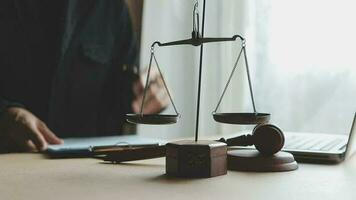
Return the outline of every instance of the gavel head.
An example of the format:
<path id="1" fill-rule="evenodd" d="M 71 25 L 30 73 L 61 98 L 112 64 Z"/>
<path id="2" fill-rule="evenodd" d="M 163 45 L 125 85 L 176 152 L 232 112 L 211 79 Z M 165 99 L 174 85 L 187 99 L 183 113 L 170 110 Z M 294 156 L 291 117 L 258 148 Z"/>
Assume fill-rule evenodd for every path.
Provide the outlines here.
<path id="1" fill-rule="evenodd" d="M 266 155 L 272 155 L 278 152 L 283 148 L 285 140 L 283 132 L 276 126 L 271 124 L 260 124 L 255 127 L 253 131 L 253 142 L 256 148 L 261 154 Z"/>

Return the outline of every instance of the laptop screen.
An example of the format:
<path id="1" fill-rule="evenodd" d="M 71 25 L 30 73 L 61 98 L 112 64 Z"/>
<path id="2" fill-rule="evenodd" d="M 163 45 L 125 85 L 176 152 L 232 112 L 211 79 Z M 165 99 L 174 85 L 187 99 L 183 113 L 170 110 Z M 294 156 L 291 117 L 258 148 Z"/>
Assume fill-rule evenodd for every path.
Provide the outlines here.
<path id="1" fill-rule="evenodd" d="M 356 149 L 355 144 L 356 146 L 355 140 L 354 142 L 355 138 L 355 135 L 354 137 L 356 130 L 356 111 L 354 117 L 352 124 L 349 137 L 345 153 L 346 153 L 346 159 L 347 159 L 352 156 Z"/>

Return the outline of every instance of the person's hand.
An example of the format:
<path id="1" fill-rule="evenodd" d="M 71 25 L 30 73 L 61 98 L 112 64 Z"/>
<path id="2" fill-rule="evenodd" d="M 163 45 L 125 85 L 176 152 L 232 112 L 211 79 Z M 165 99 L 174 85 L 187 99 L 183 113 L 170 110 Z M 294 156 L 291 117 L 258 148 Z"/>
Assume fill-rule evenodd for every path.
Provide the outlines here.
<path id="1" fill-rule="evenodd" d="M 163 82 L 161 78 L 157 69 L 153 68 L 151 71 L 149 85 L 145 99 L 143 113 L 147 114 L 151 114 L 158 113 L 165 109 L 169 104 L 170 100 L 168 95 L 164 87 Z M 139 113 L 140 111 L 144 93 L 144 87 L 146 79 L 147 74 L 147 70 L 141 74 L 139 79 L 134 83 L 133 89 L 135 98 L 132 104 L 132 108 L 135 113 Z"/>
<path id="2" fill-rule="evenodd" d="M 6 141 L 2 141 L 7 143 L 11 151 L 21 152 L 25 151 L 30 152 L 43 151 L 47 149 L 47 144 L 60 144 L 64 142 L 56 136 L 47 126 L 47 125 L 26 109 L 17 107 L 11 107 L 6 110 L 3 114 L 0 120 L 0 133 Z"/>

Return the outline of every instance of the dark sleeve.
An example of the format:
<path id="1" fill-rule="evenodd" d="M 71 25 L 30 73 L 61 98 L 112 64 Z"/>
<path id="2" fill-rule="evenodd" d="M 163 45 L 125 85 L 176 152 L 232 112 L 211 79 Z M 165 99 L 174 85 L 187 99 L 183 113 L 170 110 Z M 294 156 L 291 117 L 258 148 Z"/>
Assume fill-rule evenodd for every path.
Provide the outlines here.
<path id="1" fill-rule="evenodd" d="M 114 54 L 114 59 L 120 59 L 119 64 L 123 65 L 127 65 L 127 67 L 139 67 L 139 45 L 140 47 L 139 40 L 139 35 L 134 29 L 128 7 L 126 3 L 122 2 L 122 4 L 118 10 L 117 15 L 116 28 L 117 28 L 116 32 L 116 36 Z"/>

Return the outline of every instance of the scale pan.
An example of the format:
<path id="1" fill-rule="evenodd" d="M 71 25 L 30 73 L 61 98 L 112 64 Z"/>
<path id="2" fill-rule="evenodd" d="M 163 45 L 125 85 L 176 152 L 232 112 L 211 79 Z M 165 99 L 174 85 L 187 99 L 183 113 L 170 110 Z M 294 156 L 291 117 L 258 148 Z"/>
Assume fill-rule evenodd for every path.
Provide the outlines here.
<path id="1" fill-rule="evenodd" d="M 213 113 L 213 117 L 215 121 L 222 123 L 235 124 L 246 124 L 244 125 L 253 124 L 257 124 L 268 123 L 270 119 L 270 114 L 266 113 Z"/>
<path id="2" fill-rule="evenodd" d="M 171 115 L 153 114 L 126 114 L 126 120 L 131 123 L 138 124 L 149 124 L 154 125 L 167 124 L 171 124 L 176 123 L 179 117 L 179 115 Z"/>

